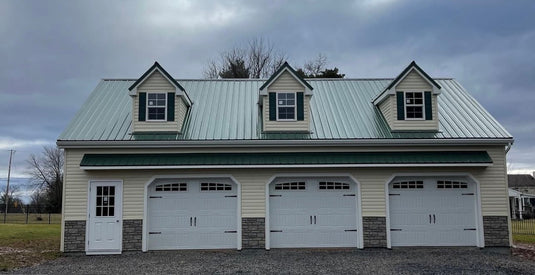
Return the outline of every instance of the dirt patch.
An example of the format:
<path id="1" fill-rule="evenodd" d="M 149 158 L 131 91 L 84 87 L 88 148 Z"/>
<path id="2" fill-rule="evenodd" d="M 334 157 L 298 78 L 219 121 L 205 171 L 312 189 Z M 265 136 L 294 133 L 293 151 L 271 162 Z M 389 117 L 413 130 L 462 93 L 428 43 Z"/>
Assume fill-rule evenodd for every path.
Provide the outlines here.
<path id="1" fill-rule="evenodd" d="M 54 259 L 60 256 L 59 251 L 49 249 L 55 245 L 56 241 L 50 240 L 40 240 L 38 241 L 15 242 L 10 246 L 0 246 L 0 271 L 6 271 L 11 269 L 26 266 L 31 266 L 42 263 L 48 260 Z"/>
<path id="2" fill-rule="evenodd" d="M 535 244 L 527 244 L 517 243 L 512 249 L 512 254 L 519 257 L 533 261 L 535 261 Z"/>
<path id="3" fill-rule="evenodd" d="M 8 254 L 13 253 L 27 253 L 31 251 L 23 249 L 18 249 L 10 247 L 0 247 L 0 255 Z"/>

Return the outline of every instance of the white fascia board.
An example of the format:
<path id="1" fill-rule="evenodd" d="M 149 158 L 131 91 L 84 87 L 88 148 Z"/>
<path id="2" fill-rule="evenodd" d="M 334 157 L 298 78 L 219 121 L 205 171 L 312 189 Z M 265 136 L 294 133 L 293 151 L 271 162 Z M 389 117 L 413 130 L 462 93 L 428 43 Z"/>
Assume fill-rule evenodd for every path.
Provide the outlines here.
<path id="1" fill-rule="evenodd" d="M 375 99 L 372 103 L 377 106 L 381 103 L 388 98 L 389 95 L 391 95 L 390 91 L 391 89 L 385 91 L 383 91 L 380 96 Z"/>
<path id="2" fill-rule="evenodd" d="M 165 169 L 237 169 L 251 168 L 253 169 L 262 168 L 352 168 L 359 167 L 363 168 L 368 167 L 413 167 L 487 167 L 492 166 L 492 163 L 449 163 L 447 164 L 427 163 L 421 164 L 308 164 L 286 165 L 191 165 L 161 166 L 80 166 L 80 169 L 85 170 L 137 170 L 154 169 L 158 170 Z"/>
<path id="3" fill-rule="evenodd" d="M 365 139 L 359 140 L 349 139 L 327 140 L 227 140 L 191 141 L 70 141 L 60 140 L 55 143 L 61 148 L 179 148 L 184 147 L 189 148 L 196 147 L 200 148 L 235 147 L 298 147 L 337 146 L 379 146 L 383 147 L 388 146 L 392 147 L 403 146 L 447 146 L 470 145 L 507 145 L 512 144 L 514 140 L 511 138 L 490 138 L 486 139 Z"/>

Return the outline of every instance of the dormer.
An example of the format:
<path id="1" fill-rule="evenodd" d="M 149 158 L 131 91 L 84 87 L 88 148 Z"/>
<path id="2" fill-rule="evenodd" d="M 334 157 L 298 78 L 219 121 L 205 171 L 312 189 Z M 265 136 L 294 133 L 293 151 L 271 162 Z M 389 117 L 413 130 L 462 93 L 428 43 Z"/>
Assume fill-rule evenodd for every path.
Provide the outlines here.
<path id="1" fill-rule="evenodd" d="M 385 89 L 373 102 L 380 110 L 390 127 L 391 131 L 438 131 L 439 127 L 438 114 L 438 96 L 441 91 L 441 86 L 426 73 L 413 61 L 409 66 L 404 69 Z"/>
<path id="2" fill-rule="evenodd" d="M 132 127 L 133 134 L 140 133 L 181 133 L 183 124 L 187 113 L 192 104 L 184 88 L 160 66 L 159 62 L 155 62 L 129 89 L 129 95 L 133 98 Z"/>
<path id="3" fill-rule="evenodd" d="M 310 100 L 312 96 L 312 86 L 303 79 L 297 75 L 296 71 L 286 62 L 259 88 L 259 103 L 262 115 L 263 132 L 278 133 L 310 133 Z"/>

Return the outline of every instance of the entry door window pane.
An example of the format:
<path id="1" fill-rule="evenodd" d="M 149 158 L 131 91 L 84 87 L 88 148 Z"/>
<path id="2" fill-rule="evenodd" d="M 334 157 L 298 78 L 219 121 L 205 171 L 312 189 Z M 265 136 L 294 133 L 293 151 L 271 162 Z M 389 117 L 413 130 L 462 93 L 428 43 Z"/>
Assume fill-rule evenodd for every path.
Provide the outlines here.
<path id="1" fill-rule="evenodd" d="M 101 217 L 110 217 L 114 216 L 115 198 L 115 186 L 97 186 L 96 199 L 95 205 L 96 209 L 96 216 Z"/>

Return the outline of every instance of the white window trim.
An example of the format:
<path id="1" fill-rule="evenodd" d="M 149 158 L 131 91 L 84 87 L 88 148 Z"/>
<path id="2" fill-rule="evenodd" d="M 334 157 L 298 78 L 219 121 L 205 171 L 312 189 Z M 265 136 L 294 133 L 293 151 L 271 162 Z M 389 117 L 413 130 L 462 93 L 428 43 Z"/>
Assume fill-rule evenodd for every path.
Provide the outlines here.
<path id="1" fill-rule="evenodd" d="M 276 92 L 276 117 L 277 121 L 297 121 L 297 96 L 296 92 L 286 92 L 280 91 L 282 92 Z M 294 94 L 294 118 L 292 119 L 280 119 L 279 116 L 279 94 L 282 94 L 280 93 L 289 94 Z M 287 107 L 292 107 L 289 105 L 284 105 Z"/>
<path id="2" fill-rule="evenodd" d="M 404 116 L 405 120 L 410 120 L 417 121 L 426 120 L 425 113 L 425 91 L 419 90 L 405 90 L 407 91 L 403 91 L 404 95 Z M 406 101 L 407 97 L 406 93 L 421 93 L 422 95 L 422 105 L 421 103 L 422 109 L 422 118 L 408 118 L 407 115 L 407 105 Z M 419 104 L 411 104 L 410 106 L 413 107 L 417 107 L 421 105 Z"/>
<path id="3" fill-rule="evenodd" d="M 147 93 L 146 106 L 146 116 L 145 121 L 148 122 L 165 122 L 167 121 L 168 103 L 168 97 L 167 92 L 149 92 L 151 93 Z M 165 96 L 165 105 L 164 118 L 163 120 L 149 119 L 149 103 L 148 105 L 149 98 L 149 94 L 164 94 Z M 160 107 L 161 109 L 161 106 L 157 106 Z"/>

